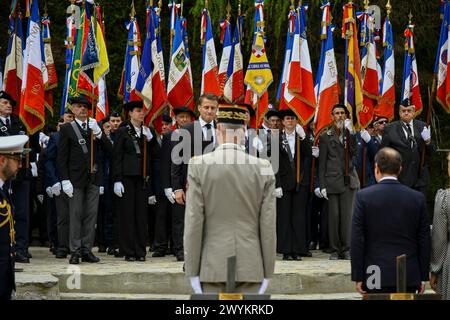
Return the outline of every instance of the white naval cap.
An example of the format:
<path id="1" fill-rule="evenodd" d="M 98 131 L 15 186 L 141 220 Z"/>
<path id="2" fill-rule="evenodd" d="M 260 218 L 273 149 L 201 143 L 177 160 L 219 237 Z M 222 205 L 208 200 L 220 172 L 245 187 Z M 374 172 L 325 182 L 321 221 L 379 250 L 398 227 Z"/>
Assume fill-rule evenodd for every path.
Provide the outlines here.
<path id="1" fill-rule="evenodd" d="M 0 137 L 0 154 L 7 155 L 23 155 L 29 152 L 30 150 L 31 149 L 24 148 L 25 144 L 27 143 L 29 139 L 28 136 L 24 135 L 12 135 L 14 136 L 10 136 Z"/>

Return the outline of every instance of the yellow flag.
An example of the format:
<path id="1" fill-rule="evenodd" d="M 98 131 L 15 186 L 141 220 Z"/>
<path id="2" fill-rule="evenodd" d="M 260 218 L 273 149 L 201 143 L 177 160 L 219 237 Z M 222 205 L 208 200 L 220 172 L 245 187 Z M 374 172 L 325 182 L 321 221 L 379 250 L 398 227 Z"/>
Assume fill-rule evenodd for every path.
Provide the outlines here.
<path id="1" fill-rule="evenodd" d="M 244 81 L 246 85 L 250 87 L 252 91 L 260 97 L 265 93 L 270 85 L 273 81 L 273 75 L 268 61 L 263 38 L 262 34 L 258 31 L 252 48 L 252 52 L 247 70 Z"/>
<path id="2" fill-rule="evenodd" d="M 94 83 L 98 84 L 98 80 L 109 72 L 109 63 L 107 51 L 102 29 L 99 23 L 97 22 L 97 27 L 96 33 L 97 39 L 97 44 L 99 52 L 99 65 L 97 65 L 94 69 Z"/>

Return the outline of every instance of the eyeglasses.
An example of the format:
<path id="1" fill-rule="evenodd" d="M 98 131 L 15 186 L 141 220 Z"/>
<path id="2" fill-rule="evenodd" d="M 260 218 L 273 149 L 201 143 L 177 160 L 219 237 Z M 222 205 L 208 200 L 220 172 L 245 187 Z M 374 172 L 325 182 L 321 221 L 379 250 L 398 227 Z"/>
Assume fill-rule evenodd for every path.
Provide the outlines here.
<path id="1" fill-rule="evenodd" d="M 384 124 L 387 124 L 387 121 L 380 121 L 375 124 L 381 125 Z"/>

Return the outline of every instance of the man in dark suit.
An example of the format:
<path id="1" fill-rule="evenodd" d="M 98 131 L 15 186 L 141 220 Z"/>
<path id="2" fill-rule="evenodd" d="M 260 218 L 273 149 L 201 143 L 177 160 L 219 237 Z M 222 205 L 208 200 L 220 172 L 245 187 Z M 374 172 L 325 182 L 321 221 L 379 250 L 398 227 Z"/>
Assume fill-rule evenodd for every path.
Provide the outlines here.
<path id="1" fill-rule="evenodd" d="M 0 137 L 0 301 L 5 300 L 10 300 L 15 289 L 14 268 L 15 243 L 14 220 L 14 205 L 12 201 L 9 188 L 5 184 L 5 182 L 15 177 L 22 164 L 22 158 L 25 152 L 30 151 L 23 148 L 28 139 L 27 135 L 18 136 Z"/>
<path id="2" fill-rule="evenodd" d="M 396 292 L 396 257 L 406 253 L 407 291 L 423 293 L 426 286 L 421 281 L 427 281 L 429 276 L 430 254 L 430 229 L 427 216 L 425 197 L 420 193 L 405 186 L 398 182 L 398 177 L 402 169 L 402 159 L 400 153 L 391 148 L 384 148 L 378 152 L 375 158 L 375 173 L 377 184 L 362 190 L 356 194 L 352 223 L 351 257 L 352 275 L 352 281 L 356 281 L 356 288 L 359 293 L 389 293 Z"/>
<path id="3" fill-rule="evenodd" d="M 30 184 L 32 175 L 31 168 L 26 166 L 26 161 L 24 158 L 21 168 L 13 181 L 9 181 L 8 184 L 12 191 L 12 200 L 15 206 L 14 214 L 16 234 L 16 262 L 25 263 L 30 263 L 31 254 L 28 252 L 29 242 L 30 206 Z M 16 102 L 9 94 L 4 91 L 0 91 L 0 136 L 22 135 L 26 135 L 27 131 L 25 127 L 18 117 L 12 113 L 12 109 L 16 106 Z M 40 151 L 39 140 L 39 135 L 36 134 L 30 137 L 29 144 L 32 151 L 28 156 L 29 164 L 35 166 L 36 156 Z"/>
<path id="4" fill-rule="evenodd" d="M 403 160 L 402 167 L 402 171 L 399 176 L 399 181 L 409 187 L 421 192 L 426 196 L 427 189 L 430 181 L 430 177 L 427 163 L 422 163 L 422 150 L 426 150 L 427 156 L 431 156 L 437 149 L 431 139 L 431 130 L 424 122 L 414 119 L 415 113 L 415 106 L 410 104 L 409 100 L 404 100 L 399 108 L 399 112 L 400 120 L 390 124 L 385 128 L 381 144 L 381 148 L 386 147 L 390 147 L 398 151 L 401 155 Z"/>
<path id="5" fill-rule="evenodd" d="M 279 169 L 276 175 L 277 217 L 277 252 L 283 253 L 283 260 L 302 260 L 302 256 L 312 257 L 307 241 L 308 230 L 307 220 L 307 212 L 310 193 L 309 187 L 311 170 L 311 161 L 312 153 L 310 140 L 306 139 L 306 135 L 303 129 L 297 122 L 298 116 L 291 110 L 284 110 L 280 112 L 280 117 L 284 126 L 284 130 L 280 136 L 279 151 Z"/>
<path id="6" fill-rule="evenodd" d="M 352 127 L 351 120 L 346 118 L 346 105 L 337 104 L 333 107 L 332 112 L 333 125 L 320 136 L 319 147 L 319 183 L 322 196 L 329 201 L 328 211 L 329 217 L 329 239 L 331 249 L 335 251 L 330 256 L 331 260 L 343 259 L 350 260 L 350 233 L 352 209 L 354 196 L 360 185 L 355 166 L 357 150 L 357 139 Z"/>
<path id="7" fill-rule="evenodd" d="M 109 139 L 102 132 L 95 119 L 88 118 L 88 109 L 92 108 L 90 101 L 86 97 L 82 96 L 70 98 L 71 109 L 75 116 L 75 120 L 61 126 L 57 158 L 57 166 L 63 192 L 69 197 L 70 225 L 70 237 L 69 237 L 71 256 L 69 263 L 78 265 L 80 258 L 85 262 L 95 263 L 100 260 L 92 254 L 92 250 L 95 234 L 95 224 L 97 220 L 97 216 L 100 187 L 103 181 L 102 165 L 99 158 L 100 148 L 107 153 L 112 153 L 112 146 Z"/>
<path id="8" fill-rule="evenodd" d="M 174 159 L 171 168 L 171 182 L 177 204 L 173 206 L 174 244 L 174 250 L 178 261 L 184 261 L 183 238 L 185 207 L 185 196 L 187 177 L 188 162 L 194 155 L 196 156 L 211 152 L 214 150 L 216 142 L 215 127 L 215 120 L 218 108 L 218 97 L 212 94 L 205 94 L 200 96 L 198 108 L 200 115 L 198 120 L 183 127 L 175 131 L 172 137 L 172 142 L 181 141 L 174 146 L 174 152 L 178 157 Z"/>

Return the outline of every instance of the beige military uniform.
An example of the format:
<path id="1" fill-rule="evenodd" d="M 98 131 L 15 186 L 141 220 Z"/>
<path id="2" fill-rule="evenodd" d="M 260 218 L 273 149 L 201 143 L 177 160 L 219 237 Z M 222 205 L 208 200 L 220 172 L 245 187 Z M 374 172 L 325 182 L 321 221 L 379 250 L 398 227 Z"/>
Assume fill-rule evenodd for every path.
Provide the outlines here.
<path id="1" fill-rule="evenodd" d="M 227 258 L 236 255 L 236 281 L 239 286 L 245 283 L 259 283 L 273 275 L 276 255 L 276 200 L 274 195 L 275 179 L 271 165 L 268 161 L 248 155 L 242 147 L 234 144 L 222 144 L 214 152 L 194 158 L 189 161 L 184 240 L 186 276 L 191 277 L 199 276 L 202 283 L 225 283 L 227 276 Z"/>

